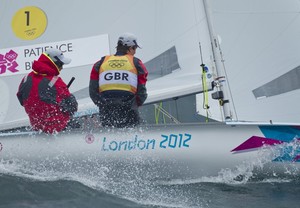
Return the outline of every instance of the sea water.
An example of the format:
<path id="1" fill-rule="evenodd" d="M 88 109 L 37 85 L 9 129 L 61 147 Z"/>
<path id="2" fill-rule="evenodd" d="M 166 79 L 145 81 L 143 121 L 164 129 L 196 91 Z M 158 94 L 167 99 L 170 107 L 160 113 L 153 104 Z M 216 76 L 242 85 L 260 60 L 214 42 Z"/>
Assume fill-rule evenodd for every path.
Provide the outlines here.
<path id="1" fill-rule="evenodd" d="M 200 207 L 223 208 L 248 207 L 255 208 L 259 207 L 270 208 L 298 207 L 300 200 L 300 179 L 297 173 L 288 173 L 280 175 L 258 173 L 252 168 L 246 167 L 242 164 L 238 169 L 233 170 L 227 169 L 222 171 L 216 176 L 197 177 L 192 179 L 169 178 L 159 179 L 150 174 L 147 169 L 138 167 L 133 164 L 130 168 L 119 168 L 118 164 L 111 165 L 88 161 L 84 164 L 80 163 L 76 164 L 62 163 L 56 163 L 55 160 L 36 164 L 31 162 L 16 160 L 5 161 L 1 160 L 0 165 L 0 208 L 39 208 L 43 207 L 48 208 L 84 208 L 105 207 L 109 208 L 150 207 Z"/>

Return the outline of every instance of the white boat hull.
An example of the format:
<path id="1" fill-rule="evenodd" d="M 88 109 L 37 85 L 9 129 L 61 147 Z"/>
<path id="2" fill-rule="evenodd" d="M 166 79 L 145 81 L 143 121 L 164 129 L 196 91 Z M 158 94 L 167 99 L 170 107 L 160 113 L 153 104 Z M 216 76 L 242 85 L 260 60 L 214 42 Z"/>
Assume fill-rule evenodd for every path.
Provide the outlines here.
<path id="1" fill-rule="evenodd" d="M 288 167 L 294 172 L 298 172 L 298 162 L 272 162 L 277 154 L 274 149 L 264 147 L 253 150 L 249 148 L 238 152 L 231 151 L 253 136 L 264 137 L 258 125 L 229 125 L 217 123 L 219 124 L 201 124 L 154 126 L 145 126 L 134 129 L 100 129 L 92 132 L 80 131 L 74 131 L 50 135 L 34 133 L 16 134 L 1 134 L 0 139 L 0 157 L 3 164 L 22 164 L 22 168 L 57 170 L 63 171 L 75 169 L 79 167 L 84 169 L 97 168 L 104 168 L 110 171 L 133 172 L 137 174 L 142 170 L 147 170 L 147 177 L 158 178 L 196 178 L 206 176 L 216 176 L 228 171 L 232 173 L 237 169 L 245 168 L 245 171 L 266 170 L 271 174 L 278 172 L 285 173 Z"/>

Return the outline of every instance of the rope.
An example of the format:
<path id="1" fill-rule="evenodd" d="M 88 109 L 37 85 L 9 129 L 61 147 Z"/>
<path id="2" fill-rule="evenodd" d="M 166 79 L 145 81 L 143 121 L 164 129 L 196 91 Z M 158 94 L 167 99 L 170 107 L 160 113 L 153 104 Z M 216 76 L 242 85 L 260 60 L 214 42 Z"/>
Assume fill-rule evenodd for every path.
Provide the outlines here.
<path id="1" fill-rule="evenodd" d="M 206 116 L 205 121 L 208 122 L 209 120 L 209 113 L 208 108 L 209 110 L 208 97 L 208 88 L 206 78 L 206 72 L 208 71 L 207 67 L 203 64 L 201 64 L 202 72 L 202 80 L 203 96 L 203 109 L 207 110 L 206 111 Z"/>
<path id="2" fill-rule="evenodd" d="M 155 108 L 155 112 L 156 112 L 155 114 L 156 116 L 159 115 L 159 111 L 160 112 L 164 115 L 162 116 L 167 116 L 170 120 L 177 124 L 181 123 L 174 117 L 170 114 L 164 109 L 163 108 L 161 104 L 163 103 L 160 103 L 160 105 L 154 104 Z M 156 117 L 156 124 L 158 124 L 158 117 Z M 165 123 L 165 118 L 164 121 Z"/>
<path id="3" fill-rule="evenodd" d="M 159 107 L 158 109 L 157 104 L 153 105 L 155 106 L 155 121 L 157 125 L 159 123 L 160 111 L 161 113 L 160 108 L 162 108 L 162 102 L 160 102 Z M 164 125 L 166 122 L 164 114 L 162 114 L 163 120 Z"/>
<path id="4" fill-rule="evenodd" d="M 206 117 L 205 121 L 208 122 L 209 120 L 209 113 L 208 108 L 209 110 L 208 99 L 208 88 L 206 78 L 206 73 L 208 70 L 208 69 L 203 62 L 202 52 L 201 48 L 201 44 L 199 41 L 199 46 L 201 62 L 201 66 L 200 64 L 202 71 L 202 80 L 203 96 L 203 109 L 207 110 L 206 111 Z"/>

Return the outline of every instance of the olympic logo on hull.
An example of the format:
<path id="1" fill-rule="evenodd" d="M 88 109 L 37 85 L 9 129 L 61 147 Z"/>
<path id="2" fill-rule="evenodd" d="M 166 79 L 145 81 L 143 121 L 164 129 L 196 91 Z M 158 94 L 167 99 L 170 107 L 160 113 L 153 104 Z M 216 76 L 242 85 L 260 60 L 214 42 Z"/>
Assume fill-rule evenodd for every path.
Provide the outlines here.
<path id="1" fill-rule="evenodd" d="M 86 143 L 91 144 L 94 142 L 95 138 L 92 134 L 87 134 L 85 138 Z"/>

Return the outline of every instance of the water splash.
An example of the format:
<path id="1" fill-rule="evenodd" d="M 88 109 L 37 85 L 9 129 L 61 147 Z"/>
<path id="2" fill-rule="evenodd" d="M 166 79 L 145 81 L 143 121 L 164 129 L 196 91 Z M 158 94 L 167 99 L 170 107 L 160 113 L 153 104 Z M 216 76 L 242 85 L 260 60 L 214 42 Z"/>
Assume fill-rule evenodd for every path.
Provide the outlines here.
<path id="1" fill-rule="evenodd" d="M 97 163 L 97 158 L 90 158 L 85 161 L 81 161 L 79 162 L 67 160 L 66 158 L 57 156 L 59 157 L 49 158 L 42 162 L 38 162 L 21 160 L 11 160 L 7 161 L 3 160 L 0 161 L 0 174 L 5 174 L 35 181 L 75 181 L 80 183 L 95 190 L 109 194 L 119 198 L 128 200 L 142 205 L 164 207 L 191 207 L 191 202 L 188 195 L 182 190 L 159 186 L 153 182 L 153 178 L 158 177 L 159 173 L 153 170 L 163 170 L 163 167 L 159 168 L 159 161 L 147 160 L 142 156 L 136 157 L 129 163 L 123 164 L 121 160 L 120 161 L 114 160 L 113 164 L 108 161 L 108 164 L 104 164 L 103 161 Z M 155 165 L 157 167 L 150 167 Z"/>
<path id="2" fill-rule="evenodd" d="M 292 142 L 279 144 L 274 146 L 264 146 L 256 151 L 255 156 L 250 159 L 239 164 L 233 168 L 228 168 L 220 170 L 216 176 L 204 176 L 199 178 L 187 179 L 175 179 L 164 181 L 159 181 L 158 184 L 169 185 L 182 185 L 202 183 L 206 183 L 235 184 L 258 183 L 284 183 L 294 181 L 298 181 L 300 174 L 300 163 L 292 159 L 299 155 L 300 149 L 300 142 L 298 138 L 295 138 Z"/>

